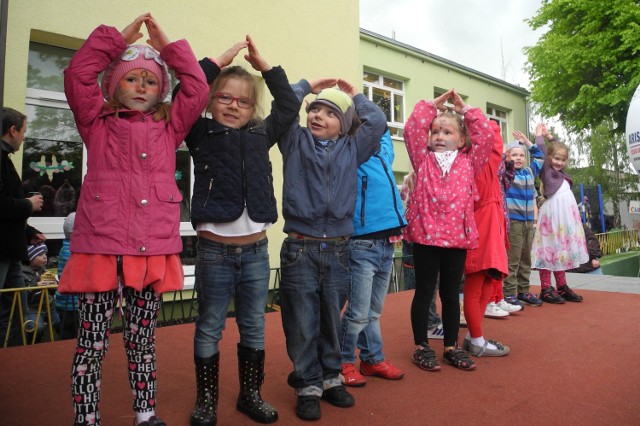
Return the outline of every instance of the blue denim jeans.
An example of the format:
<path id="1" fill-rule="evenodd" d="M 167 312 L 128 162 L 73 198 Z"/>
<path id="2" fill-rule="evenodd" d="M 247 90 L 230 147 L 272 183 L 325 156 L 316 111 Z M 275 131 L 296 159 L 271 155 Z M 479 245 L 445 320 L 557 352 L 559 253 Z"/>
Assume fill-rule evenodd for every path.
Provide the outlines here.
<path id="1" fill-rule="evenodd" d="M 345 303 L 350 281 L 348 240 L 331 241 L 285 238 L 281 250 L 281 311 L 287 351 L 295 370 L 289 374 L 288 384 L 298 390 L 311 387 L 323 390 L 323 382 L 336 378 L 341 372 L 340 346 L 338 339 L 341 309 Z"/>
<path id="2" fill-rule="evenodd" d="M 231 297 L 235 295 L 235 314 L 240 336 L 240 344 L 250 348 L 264 350 L 264 318 L 269 289 L 270 269 L 267 238 L 253 244 L 243 245 L 227 245 L 201 238 L 198 242 L 198 251 L 195 272 L 195 287 L 197 292 L 198 312 L 194 342 L 194 353 L 196 357 L 208 358 L 218 353 L 218 343 L 222 338 Z"/>
<path id="3" fill-rule="evenodd" d="M 360 360 L 372 364 L 376 364 L 384 361 L 384 355 L 382 351 L 382 339 L 379 319 L 381 315 L 391 276 L 394 250 L 394 246 L 386 239 L 351 239 L 350 244 L 350 255 L 351 283 L 348 295 L 348 303 L 342 317 L 340 339 L 342 363 L 354 363 L 356 344 L 360 351 Z"/>

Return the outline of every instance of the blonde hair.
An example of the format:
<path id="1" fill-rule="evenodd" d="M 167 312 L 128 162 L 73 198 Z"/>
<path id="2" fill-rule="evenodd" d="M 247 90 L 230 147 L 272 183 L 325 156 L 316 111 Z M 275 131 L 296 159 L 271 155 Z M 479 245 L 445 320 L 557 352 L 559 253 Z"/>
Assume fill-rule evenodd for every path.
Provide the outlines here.
<path id="1" fill-rule="evenodd" d="M 252 113 L 249 121 L 247 125 L 251 127 L 255 127 L 262 124 L 262 112 L 258 102 L 261 96 L 261 86 L 256 77 L 240 66 L 232 66 L 224 68 L 211 84 L 210 89 L 209 100 L 207 106 L 207 111 L 211 111 L 213 107 L 213 103 L 216 102 L 215 95 L 224 84 L 231 78 L 236 78 L 245 81 L 250 88 L 251 96 L 256 102 L 252 108 Z"/>
<path id="2" fill-rule="evenodd" d="M 167 124 L 170 122 L 170 118 L 171 104 L 164 102 L 160 102 L 151 110 L 155 110 L 152 119 L 157 122 L 165 120 Z M 110 98 L 109 100 L 105 102 L 105 107 L 112 109 L 115 111 L 117 117 L 120 109 L 125 106 L 120 102 L 114 98 Z"/>
<path id="3" fill-rule="evenodd" d="M 558 141 L 554 141 L 549 144 L 549 145 L 547 149 L 547 155 L 545 159 L 545 162 L 550 163 L 550 159 L 557 153 L 562 152 L 560 151 L 565 151 L 567 158 L 567 163 L 568 165 L 569 153 L 569 149 L 567 145 L 562 142 Z"/>

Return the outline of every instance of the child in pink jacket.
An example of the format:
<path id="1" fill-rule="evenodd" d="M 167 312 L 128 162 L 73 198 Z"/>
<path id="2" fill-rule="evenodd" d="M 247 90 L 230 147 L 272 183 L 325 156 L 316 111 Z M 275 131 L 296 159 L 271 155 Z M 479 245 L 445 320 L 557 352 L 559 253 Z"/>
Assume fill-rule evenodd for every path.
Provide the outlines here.
<path id="1" fill-rule="evenodd" d="M 458 293 L 468 249 L 475 249 L 478 245 L 478 234 L 474 220 L 473 205 L 478 196 L 475 184 L 475 177 L 487 162 L 491 149 L 493 134 L 486 118 L 479 109 L 467 106 L 459 95 L 452 89 L 432 101 L 419 101 L 405 125 L 405 141 L 416 177 L 413 199 L 406 216 L 409 221 L 407 233 L 414 244 L 414 257 L 416 288 L 411 308 L 411 320 L 416 348 L 412 360 L 418 367 L 428 371 L 441 370 L 434 351 L 428 344 L 427 335 L 428 308 L 433 297 L 438 275 L 440 279 L 439 292 L 442 305 L 442 317 L 444 333 L 444 362 L 464 370 L 473 370 L 475 366 L 468 353 L 457 347 L 460 316 Z M 460 116 L 447 111 L 445 104 L 451 97 L 455 112 L 464 117 L 464 123 Z M 471 142 L 471 147 L 467 147 L 467 135 Z M 446 111 L 437 115 L 438 109 Z"/>
<path id="2" fill-rule="evenodd" d="M 96 28 L 71 60 L 65 72 L 65 92 L 79 132 L 87 149 L 87 170 L 76 215 L 74 231 L 70 246 L 71 253 L 59 286 L 60 293 L 79 293 L 79 332 L 72 368 L 72 391 L 75 425 L 100 424 L 99 406 L 102 378 L 102 362 L 108 348 L 111 325 L 118 299 L 125 299 L 123 335 L 135 415 L 134 426 L 166 425 L 155 413 L 156 399 L 155 326 L 163 292 L 181 289 L 184 284 L 180 256 L 182 247 L 179 231 L 181 196 L 175 181 L 176 150 L 206 105 L 209 89 L 203 73 L 186 40 L 171 43 L 149 12 L 138 17 L 121 32 L 112 27 L 102 26 Z M 171 106 L 163 102 L 170 88 L 170 79 L 165 62 L 174 69 L 182 87 Z M 150 46 L 131 44 L 143 36 L 140 32 L 143 22 L 147 28 Z M 100 87 L 97 75 L 104 71 Z"/>

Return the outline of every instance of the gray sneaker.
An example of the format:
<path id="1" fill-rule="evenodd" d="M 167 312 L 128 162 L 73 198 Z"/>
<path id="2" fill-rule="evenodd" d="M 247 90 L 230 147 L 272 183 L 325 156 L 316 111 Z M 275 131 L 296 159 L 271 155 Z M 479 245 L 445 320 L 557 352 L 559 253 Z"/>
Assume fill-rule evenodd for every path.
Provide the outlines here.
<path id="1" fill-rule="evenodd" d="M 490 357 L 499 357 L 507 355 L 510 351 L 509 347 L 501 344 L 501 343 L 494 340 L 485 341 L 485 343 L 483 346 L 479 346 L 475 345 L 469 341 L 465 340 L 466 345 L 468 341 L 468 345 L 466 349 L 468 352 L 477 357 L 489 356 Z M 489 343 L 493 344 L 497 348 L 489 348 L 487 347 Z"/>

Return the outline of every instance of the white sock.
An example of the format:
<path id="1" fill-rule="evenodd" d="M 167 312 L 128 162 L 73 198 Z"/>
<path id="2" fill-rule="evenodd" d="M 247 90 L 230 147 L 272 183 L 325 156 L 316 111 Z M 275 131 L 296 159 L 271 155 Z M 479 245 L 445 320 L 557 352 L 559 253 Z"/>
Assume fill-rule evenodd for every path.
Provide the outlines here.
<path id="1" fill-rule="evenodd" d="M 471 341 L 472 339 L 469 331 L 468 330 L 464 339 L 467 340 Z"/>
<path id="2" fill-rule="evenodd" d="M 484 340 L 483 336 L 482 336 L 475 338 L 471 337 L 471 343 L 476 346 L 483 347 L 485 343 L 485 338 Z"/>
<path id="3" fill-rule="evenodd" d="M 149 420 L 149 418 L 150 418 L 155 415 L 155 411 L 149 411 L 145 412 L 136 412 L 136 425 Z"/>

